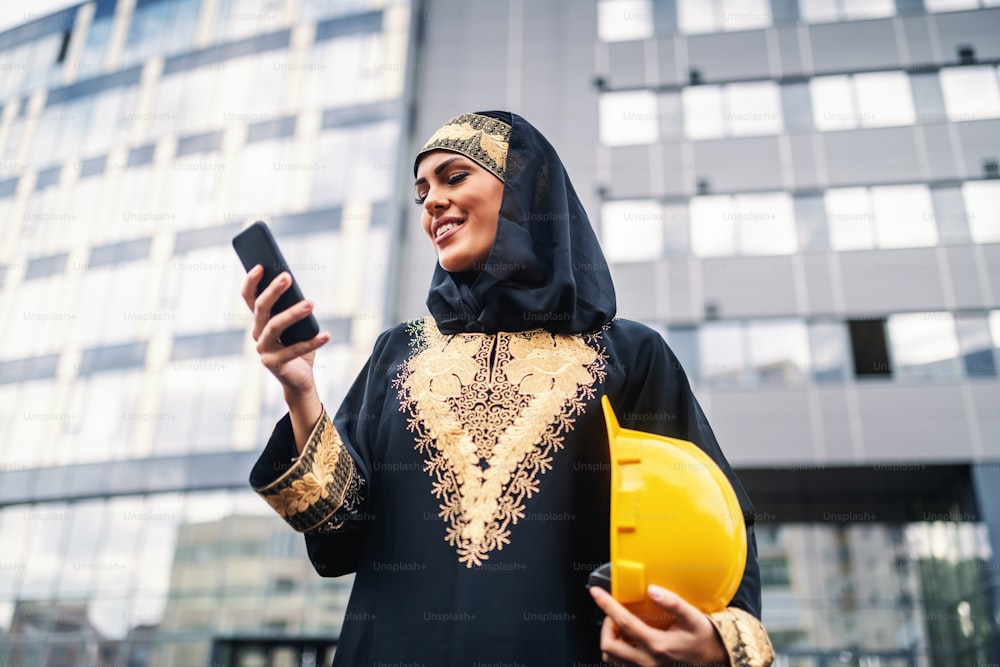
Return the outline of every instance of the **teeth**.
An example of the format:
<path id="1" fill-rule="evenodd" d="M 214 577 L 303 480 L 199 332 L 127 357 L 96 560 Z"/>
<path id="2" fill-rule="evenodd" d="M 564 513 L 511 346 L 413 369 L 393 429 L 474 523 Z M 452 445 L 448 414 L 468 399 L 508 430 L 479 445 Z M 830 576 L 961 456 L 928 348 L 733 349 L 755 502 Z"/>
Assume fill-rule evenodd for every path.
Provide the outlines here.
<path id="1" fill-rule="evenodd" d="M 439 237 L 445 233 L 458 225 L 455 223 L 447 223 L 439 227 L 436 233 L 436 237 Z"/>

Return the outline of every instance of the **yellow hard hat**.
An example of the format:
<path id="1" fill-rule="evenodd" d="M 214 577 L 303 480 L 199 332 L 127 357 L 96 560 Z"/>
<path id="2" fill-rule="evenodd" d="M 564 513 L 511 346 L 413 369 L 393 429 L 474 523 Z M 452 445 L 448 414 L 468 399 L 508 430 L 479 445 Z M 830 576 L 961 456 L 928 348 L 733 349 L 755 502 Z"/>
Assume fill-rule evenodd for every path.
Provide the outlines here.
<path id="1" fill-rule="evenodd" d="M 747 558 L 747 538 L 741 507 L 732 486 L 718 465 L 700 448 L 687 441 L 621 428 L 607 397 L 603 395 L 602 402 L 608 433 L 611 467 L 611 592 L 613 597 L 650 625 L 663 628 L 674 619 L 648 598 L 646 588 L 651 583 L 671 590 L 704 613 L 711 613 L 725 609 L 739 587 Z"/>

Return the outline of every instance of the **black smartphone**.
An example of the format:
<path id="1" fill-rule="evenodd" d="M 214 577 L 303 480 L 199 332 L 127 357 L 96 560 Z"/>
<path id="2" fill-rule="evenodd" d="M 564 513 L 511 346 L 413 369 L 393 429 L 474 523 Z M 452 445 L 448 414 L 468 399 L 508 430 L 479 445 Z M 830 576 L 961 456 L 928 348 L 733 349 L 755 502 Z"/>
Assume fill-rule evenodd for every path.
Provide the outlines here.
<path id="1" fill-rule="evenodd" d="M 247 272 L 259 263 L 263 268 L 263 275 L 257 287 L 257 296 L 283 271 L 288 271 L 292 278 L 291 286 L 280 295 L 271 310 L 272 317 L 304 299 L 302 292 L 267 225 L 262 221 L 256 221 L 233 238 L 233 246 Z M 311 312 L 308 316 L 294 323 L 281 332 L 279 339 L 282 344 L 287 346 L 313 338 L 319 333 L 319 324 Z"/>

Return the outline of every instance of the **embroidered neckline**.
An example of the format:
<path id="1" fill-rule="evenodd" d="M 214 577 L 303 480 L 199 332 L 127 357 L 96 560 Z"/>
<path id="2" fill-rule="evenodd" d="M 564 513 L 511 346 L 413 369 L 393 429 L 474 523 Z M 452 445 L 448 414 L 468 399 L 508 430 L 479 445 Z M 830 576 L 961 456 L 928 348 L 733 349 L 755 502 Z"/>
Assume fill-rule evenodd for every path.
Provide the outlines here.
<path id="1" fill-rule="evenodd" d="M 605 358 L 596 333 L 585 336 L 553 334 L 542 329 L 525 332 L 489 334 L 442 334 L 430 317 L 412 322 L 408 329 L 413 350 L 396 381 L 401 410 L 408 413 L 407 427 L 415 434 L 415 447 L 425 458 L 424 470 L 433 478 L 432 494 L 441 501 L 439 514 L 447 526 L 445 540 L 456 549 L 459 561 L 470 567 L 481 565 L 491 552 L 510 543 L 511 527 L 524 517 L 524 501 L 539 492 L 540 477 L 552 469 L 554 456 L 563 446 L 564 437 L 605 378 Z"/>

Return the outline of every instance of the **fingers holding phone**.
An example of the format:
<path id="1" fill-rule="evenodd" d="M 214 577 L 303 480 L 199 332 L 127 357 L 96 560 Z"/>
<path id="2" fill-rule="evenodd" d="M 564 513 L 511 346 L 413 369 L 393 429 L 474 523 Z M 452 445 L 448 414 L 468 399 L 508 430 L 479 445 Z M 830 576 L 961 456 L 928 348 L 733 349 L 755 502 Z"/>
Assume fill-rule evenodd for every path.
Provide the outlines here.
<path id="1" fill-rule="evenodd" d="M 254 314 L 252 334 L 263 365 L 272 372 L 287 390 L 300 394 L 315 391 L 312 368 L 316 349 L 330 340 L 329 333 L 319 331 L 318 323 L 313 314 L 313 303 L 305 300 L 272 236 L 264 223 L 258 221 L 232 239 L 234 247 L 248 273 L 241 292 L 244 301 Z"/>

